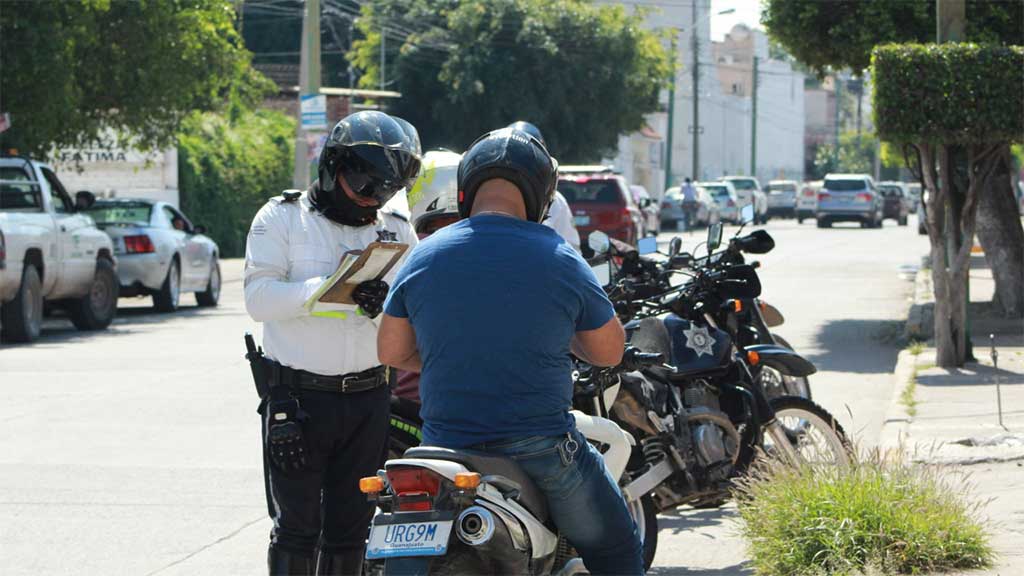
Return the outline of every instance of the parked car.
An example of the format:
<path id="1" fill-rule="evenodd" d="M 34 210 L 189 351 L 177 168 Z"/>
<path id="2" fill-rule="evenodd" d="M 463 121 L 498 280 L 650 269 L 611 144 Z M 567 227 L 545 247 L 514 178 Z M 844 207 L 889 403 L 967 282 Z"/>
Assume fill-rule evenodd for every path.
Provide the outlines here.
<path id="1" fill-rule="evenodd" d="M 817 224 L 820 229 L 830 227 L 834 222 L 849 221 L 859 222 L 863 228 L 878 228 L 882 226 L 883 214 L 883 205 L 882 196 L 878 192 L 871 176 L 864 174 L 827 174 L 818 196 Z"/>
<path id="2" fill-rule="evenodd" d="M 913 204 L 912 209 L 915 213 L 919 212 L 922 201 L 922 187 L 920 183 L 916 182 L 906 184 L 911 199 Z"/>
<path id="3" fill-rule="evenodd" d="M 221 276 L 218 259 L 219 251 L 215 242 L 204 234 L 205 230 L 192 224 L 181 212 L 168 203 L 143 199 L 112 199 L 97 201 L 89 210 L 97 225 L 110 236 L 120 263 L 118 273 L 121 297 L 151 296 L 156 309 L 165 313 L 178 309 L 182 292 L 195 292 L 198 306 L 217 306 L 221 288 Z"/>
<path id="4" fill-rule="evenodd" d="M 767 195 L 767 208 L 769 216 L 795 217 L 797 200 L 798 186 L 797 182 L 790 180 L 773 180 L 764 188 Z"/>
<path id="5" fill-rule="evenodd" d="M 700 187 L 705 191 L 714 203 L 718 213 L 718 221 L 724 221 L 736 224 L 741 223 L 740 212 L 741 202 L 732 183 L 723 181 L 715 181 L 713 182 L 704 182 L 700 183 Z"/>
<path id="6" fill-rule="evenodd" d="M 765 223 L 769 220 L 767 197 L 762 190 L 757 179 L 749 176 L 725 176 L 720 180 L 729 182 L 733 185 L 741 203 L 740 208 L 751 203 L 754 207 L 754 223 Z"/>
<path id="7" fill-rule="evenodd" d="M 660 220 L 658 203 L 651 197 L 646 188 L 640 185 L 631 185 L 630 189 L 633 195 L 633 199 L 642 213 L 644 226 L 643 235 L 657 235 L 660 231 L 661 222 Z"/>
<path id="8" fill-rule="evenodd" d="M 699 182 L 695 184 L 697 199 L 697 206 L 696 221 L 697 225 L 709 226 L 722 221 L 721 210 L 713 195 L 713 191 L 722 187 L 720 182 Z"/>
<path id="9" fill-rule="evenodd" d="M 591 255 L 587 240 L 591 231 L 600 230 L 612 237 L 632 245 L 642 236 L 643 226 L 643 217 L 639 208 L 634 201 L 625 178 L 606 167 L 593 167 L 594 171 L 579 170 L 572 166 L 559 167 L 560 175 L 557 188 L 565 197 L 573 211 L 574 221 L 580 236 L 581 245 L 585 256 Z"/>
<path id="10" fill-rule="evenodd" d="M 796 216 L 799 223 L 808 218 L 814 218 L 817 210 L 817 201 L 818 195 L 823 183 L 822 181 L 810 181 L 803 184 L 800 194 L 797 199 Z"/>
<path id="11" fill-rule="evenodd" d="M 917 213 L 918 229 L 919 235 L 928 235 L 927 220 L 927 204 L 929 197 L 929 193 L 927 189 L 923 190 L 919 209 Z"/>
<path id="12" fill-rule="evenodd" d="M 692 210 L 691 226 L 706 226 L 718 222 L 721 218 L 719 208 L 703 183 L 697 183 L 694 188 L 696 196 L 691 204 L 685 204 L 681 188 L 677 186 L 668 189 L 662 202 L 661 215 L 662 230 L 668 228 L 678 230 L 685 217 L 687 208 Z M 712 185 L 719 185 L 723 183 L 713 182 Z"/>
<path id="13" fill-rule="evenodd" d="M 898 225 L 902 226 L 906 226 L 908 222 L 908 216 L 911 210 L 911 202 L 907 188 L 904 183 L 896 181 L 883 181 L 876 186 L 883 197 L 883 218 L 891 218 L 897 220 Z"/>
<path id="14" fill-rule="evenodd" d="M 111 240 L 97 228 L 93 221 L 82 209 L 96 199 L 88 192 L 79 192 L 73 200 L 49 165 L 21 157 L 1 157 L 0 162 L 0 228 L 3 240 L 0 252 L 0 314 L 3 340 L 14 342 L 30 342 L 40 335 L 44 306 L 65 308 L 75 327 L 81 330 L 104 330 L 114 319 L 117 309 L 116 261 Z"/>

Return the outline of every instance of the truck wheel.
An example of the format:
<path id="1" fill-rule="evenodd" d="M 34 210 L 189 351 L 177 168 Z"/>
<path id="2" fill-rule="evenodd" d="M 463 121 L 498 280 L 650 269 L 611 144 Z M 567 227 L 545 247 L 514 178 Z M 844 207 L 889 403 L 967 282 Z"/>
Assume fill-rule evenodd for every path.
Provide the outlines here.
<path id="1" fill-rule="evenodd" d="M 67 309 L 72 322 L 77 329 L 87 331 L 106 329 L 116 317 L 119 283 L 113 264 L 107 259 L 98 259 L 95 274 L 88 293 L 81 298 L 69 301 Z"/>
<path id="2" fill-rule="evenodd" d="M 40 335 L 43 310 L 43 303 L 41 281 L 37 268 L 27 263 L 23 270 L 21 283 L 14 299 L 4 304 L 0 310 L 2 317 L 2 335 L 4 341 L 26 343 L 35 340 Z"/>
<path id="3" fill-rule="evenodd" d="M 215 259 L 212 265 L 208 282 L 205 290 L 201 292 L 196 293 L 197 304 L 201 307 L 213 307 L 217 306 L 221 289 L 221 275 L 219 266 L 219 262 Z"/>
<path id="4" fill-rule="evenodd" d="M 152 295 L 155 309 L 161 312 L 172 312 L 178 310 L 180 295 L 180 267 L 177 258 L 173 258 L 166 277 L 159 291 Z"/>

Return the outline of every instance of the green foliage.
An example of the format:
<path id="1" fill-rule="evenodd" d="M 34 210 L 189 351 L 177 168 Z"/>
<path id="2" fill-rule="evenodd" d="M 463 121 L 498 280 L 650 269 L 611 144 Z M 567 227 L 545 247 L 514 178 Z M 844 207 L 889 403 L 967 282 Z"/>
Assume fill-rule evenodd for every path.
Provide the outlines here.
<path id="1" fill-rule="evenodd" d="M 887 573 L 914 574 L 985 567 L 992 563 L 993 553 L 975 506 L 967 501 L 966 491 L 939 469 L 904 463 L 900 458 L 875 452 L 846 469 L 832 466 L 794 468 L 776 464 L 767 464 L 742 481 L 736 498 L 742 523 L 741 531 L 747 542 L 751 565 L 757 574 L 765 576 L 845 575 L 876 571 Z"/>
<path id="2" fill-rule="evenodd" d="M 55 146 L 73 146 L 95 141 L 109 126 L 120 134 L 124 143 L 144 148 L 170 144 L 182 119 L 189 111 L 218 109 L 230 100 L 251 104 L 259 100 L 269 83 L 249 67 L 249 57 L 234 27 L 234 3 L 229 0 L 45 1 L 5 0 L 0 8 L 0 89 L 3 110 L 11 114 L 13 127 L 0 136 L 5 144 L 42 157 Z"/>
<path id="3" fill-rule="evenodd" d="M 783 46 L 791 54 L 821 76 L 832 70 L 851 69 L 858 74 L 869 68 L 872 49 L 878 44 L 901 42 L 926 42 L 936 40 L 935 0 L 835 0 L 826 2 L 813 0 L 765 0 L 761 19 L 771 38 Z M 1024 3 L 1017 0 L 966 0 L 966 39 L 970 41 L 1014 45 L 1024 45 Z"/>
<path id="4" fill-rule="evenodd" d="M 854 131 L 848 131 L 840 134 L 840 145 L 838 163 L 836 159 L 834 145 L 822 145 L 817 148 L 814 161 L 814 171 L 812 175 L 814 179 L 822 179 L 827 173 L 873 173 L 875 158 L 878 148 L 878 142 L 874 134 L 865 132 L 859 135 Z"/>
<path id="5" fill-rule="evenodd" d="M 923 141 L 950 144 L 969 144 L 1004 141 L 1019 142 L 1024 136 L 1024 48 L 987 46 L 968 44 L 890 45 L 877 47 L 872 56 L 872 76 L 875 82 L 874 101 L 875 125 L 882 138 L 895 143 L 915 141 Z"/>
<path id="6" fill-rule="evenodd" d="M 387 25 L 387 87 L 402 92 L 403 98 L 390 105 L 389 111 L 410 120 L 419 130 L 425 147 L 447 147 L 461 151 L 483 133 L 523 118 L 540 126 L 552 152 L 563 162 L 594 161 L 616 147 L 618 135 L 642 128 L 645 114 L 658 109 L 658 95 L 671 76 L 671 61 L 659 35 L 642 29 L 643 14 L 628 15 L 622 6 L 594 4 L 580 0 L 376 0 L 365 3 L 364 15 L 357 24 L 365 37 L 353 45 L 352 62 L 364 72 L 360 82 L 366 88 L 378 87 L 382 23 Z"/>
<path id="7" fill-rule="evenodd" d="M 251 111 L 235 110 L 235 114 L 228 116 L 211 113 L 195 113 L 184 121 L 179 138 L 179 181 L 182 209 L 195 222 L 207 227 L 209 235 L 217 242 L 224 258 L 244 255 L 247 230 L 256 212 L 271 197 L 290 187 L 293 167 L 295 120 L 281 113 L 268 110 Z"/>

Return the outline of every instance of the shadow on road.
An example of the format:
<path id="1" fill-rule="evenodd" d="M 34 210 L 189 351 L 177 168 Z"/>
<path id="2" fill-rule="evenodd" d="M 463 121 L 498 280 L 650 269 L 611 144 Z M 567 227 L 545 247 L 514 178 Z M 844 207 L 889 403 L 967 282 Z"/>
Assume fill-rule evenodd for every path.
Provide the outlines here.
<path id="1" fill-rule="evenodd" d="M 645 574 L 660 576 L 745 576 L 754 574 L 751 570 L 742 564 L 738 564 L 728 567 L 707 569 L 701 568 L 673 567 L 653 567 Z"/>
<path id="2" fill-rule="evenodd" d="M 224 307 L 208 308 L 201 308 L 197 306 L 185 306 L 172 313 L 157 312 L 152 306 L 122 306 L 118 308 L 117 316 L 112 325 L 105 330 L 97 331 L 80 331 L 73 326 L 65 313 L 56 310 L 44 320 L 40 337 L 37 341 L 27 344 L 4 343 L 3 348 L 10 349 L 25 346 L 38 348 L 56 344 L 62 344 L 83 339 L 112 338 L 137 335 L 143 327 L 161 324 L 181 319 L 198 318 L 206 318 L 244 315 L 245 311 L 233 310 Z"/>
<path id="3" fill-rule="evenodd" d="M 944 374 L 935 374 L 919 375 L 917 379 L 918 385 L 932 387 L 964 386 L 980 382 L 994 384 L 997 378 L 1000 385 L 1017 385 L 1024 384 L 1024 374 L 980 364 L 970 363 L 963 369 L 950 369 Z M 977 348 L 974 354 L 979 355 Z"/>
<path id="4" fill-rule="evenodd" d="M 730 507 L 713 509 L 703 509 L 681 508 L 664 512 L 658 515 L 659 532 L 670 530 L 673 534 L 686 533 L 696 533 L 701 529 L 714 527 L 731 529 L 737 516 L 736 508 Z"/>
<path id="5" fill-rule="evenodd" d="M 897 354 L 902 342 L 903 322 L 892 320 L 843 319 L 829 321 L 822 325 L 815 336 L 814 347 L 824 351 L 807 357 L 819 370 L 828 371 L 858 373 L 891 373 L 895 367 Z"/>

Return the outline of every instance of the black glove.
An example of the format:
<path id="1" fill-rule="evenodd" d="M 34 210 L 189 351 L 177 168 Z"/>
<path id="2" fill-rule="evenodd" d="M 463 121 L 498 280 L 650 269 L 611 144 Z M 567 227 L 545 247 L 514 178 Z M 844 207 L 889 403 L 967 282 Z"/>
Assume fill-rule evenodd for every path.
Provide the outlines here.
<path id="1" fill-rule="evenodd" d="M 307 469 L 309 462 L 301 422 L 307 418 L 296 399 L 290 399 L 283 401 L 273 401 L 269 403 L 267 414 L 266 443 L 271 462 L 281 471 L 286 473 L 301 472 Z"/>
<path id="2" fill-rule="evenodd" d="M 383 304 L 387 296 L 389 289 L 388 284 L 382 280 L 371 280 L 360 283 L 355 289 L 352 294 L 352 299 L 357 303 L 364 314 L 370 318 L 375 318 L 383 311 Z"/>

